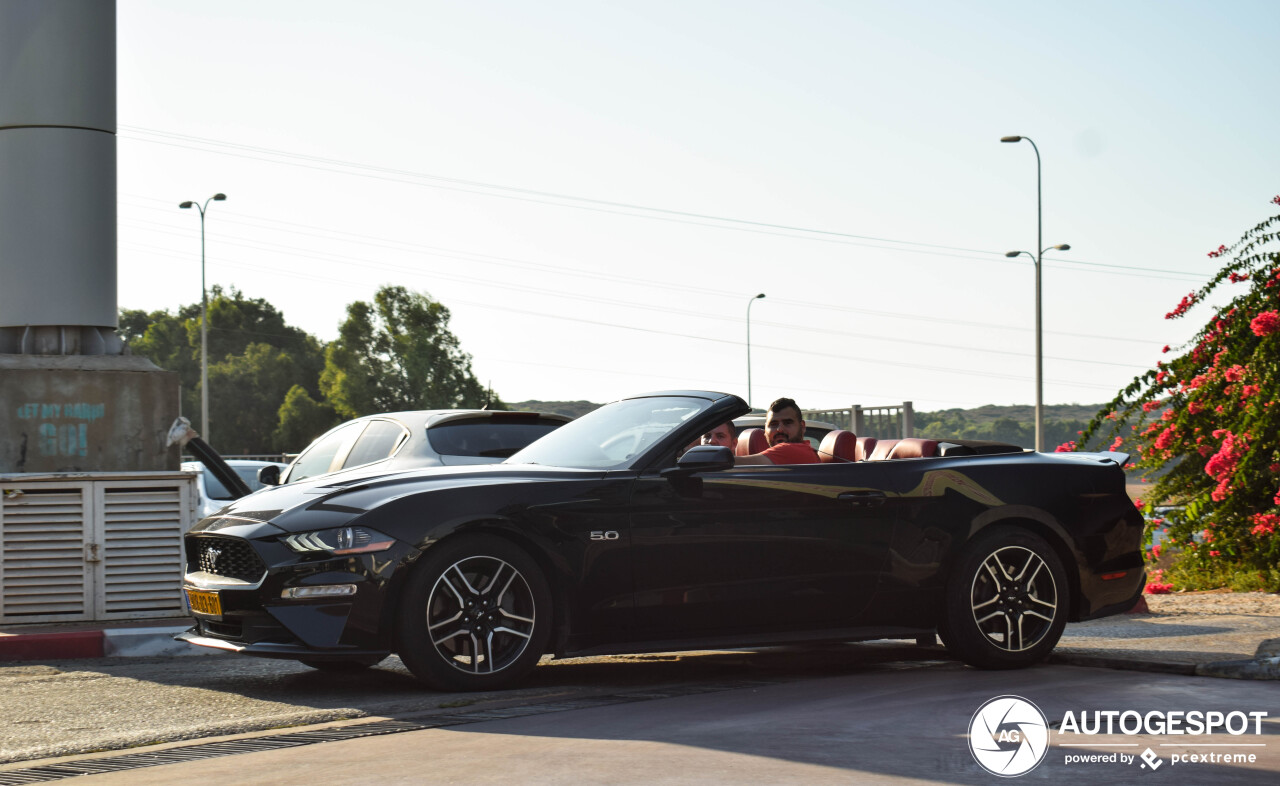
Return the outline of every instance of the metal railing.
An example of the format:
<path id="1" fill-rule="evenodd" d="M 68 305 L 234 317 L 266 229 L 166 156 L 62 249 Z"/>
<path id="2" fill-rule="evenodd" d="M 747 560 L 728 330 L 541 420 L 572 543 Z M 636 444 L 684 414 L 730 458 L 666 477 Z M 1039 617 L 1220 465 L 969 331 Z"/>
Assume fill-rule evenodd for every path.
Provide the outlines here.
<path id="1" fill-rule="evenodd" d="M 860 437 L 867 436 L 879 439 L 894 439 L 914 436 L 914 414 L 912 402 L 906 401 L 899 405 L 892 405 L 865 407 L 856 404 L 848 408 L 839 409 L 807 410 L 803 414 L 806 420 L 823 421 L 831 423 L 842 429 L 852 431 Z"/>

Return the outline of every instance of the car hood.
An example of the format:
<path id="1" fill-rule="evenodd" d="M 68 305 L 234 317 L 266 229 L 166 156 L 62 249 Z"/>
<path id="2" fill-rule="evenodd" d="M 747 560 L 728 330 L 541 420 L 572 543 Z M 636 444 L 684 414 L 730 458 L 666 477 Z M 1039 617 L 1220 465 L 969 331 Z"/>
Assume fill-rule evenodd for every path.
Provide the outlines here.
<path id="1" fill-rule="evenodd" d="M 206 530 L 224 527 L 231 523 L 268 522 L 289 532 L 344 525 L 355 517 L 407 495 L 480 485 L 542 482 L 574 478 L 602 477 L 605 473 L 599 470 L 579 470 L 526 465 L 487 464 L 476 466 L 418 468 L 393 472 L 377 471 L 345 475 L 340 479 L 322 477 L 263 489 L 234 501 L 215 515 L 201 521 L 195 529 Z"/>

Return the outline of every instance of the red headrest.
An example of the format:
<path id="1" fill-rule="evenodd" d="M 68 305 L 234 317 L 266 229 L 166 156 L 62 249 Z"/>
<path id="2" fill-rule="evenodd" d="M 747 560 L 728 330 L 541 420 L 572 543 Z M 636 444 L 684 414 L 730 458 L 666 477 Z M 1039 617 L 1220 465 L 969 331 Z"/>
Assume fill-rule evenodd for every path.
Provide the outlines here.
<path id="1" fill-rule="evenodd" d="M 857 437 L 856 461 L 863 461 L 867 460 L 874 450 L 877 444 L 877 439 L 873 437 Z"/>
<path id="2" fill-rule="evenodd" d="M 922 438 L 906 438 L 898 440 L 882 440 L 877 443 L 871 455 L 870 460 L 896 459 L 930 457 L 936 457 L 938 441 Z"/>
<path id="3" fill-rule="evenodd" d="M 937 441 L 919 438 L 904 438 L 897 443 L 889 458 L 909 458 L 932 457 L 937 456 Z"/>
<path id="4" fill-rule="evenodd" d="M 855 433 L 838 429 L 828 432 L 823 438 L 818 451 L 820 461 L 826 463 L 850 461 L 857 461 L 858 440 Z"/>
<path id="5" fill-rule="evenodd" d="M 893 439 L 882 439 L 875 443 L 867 460 L 882 460 L 890 458 L 891 453 L 897 444 L 899 440 Z"/>
<path id="6" fill-rule="evenodd" d="M 753 455 L 764 451 L 769 447 L 767 438 L 762 428 L 749 428 L 742 431 L 739 435 L 735 455 L 740 456 Z"/>

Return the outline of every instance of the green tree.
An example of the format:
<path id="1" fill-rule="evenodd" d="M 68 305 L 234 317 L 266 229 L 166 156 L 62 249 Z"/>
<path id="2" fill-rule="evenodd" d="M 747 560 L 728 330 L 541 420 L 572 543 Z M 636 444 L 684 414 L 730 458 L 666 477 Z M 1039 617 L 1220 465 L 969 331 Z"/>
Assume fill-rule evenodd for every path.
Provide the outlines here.
<path id="1" fill-rule="evenodd" d="M 278 410 L 292 384 L 300 384 L 313 395 L 319 396 L 319 375 L 325 361 L 321 344 L 307 332 L 288 325 L 280 311 L 263 299 L 248 298 L 234 288 L 227 292 L 216 286 L 210 291 L 209 316 L 210 419 L 215 425 L 215 445 L 231 452 L 270 453 Z M 132 353 L 147 357 L 162 368 L 178 373 L 182 391 L 182 408 L 203 432 L 204 424 L 198 422 L 201 397 L 201 343 L 200 320 L 201 306 L 199 302 L 179 307 L 176 314 L 164 311 L 121 310 L 119 331 Z M 274 349 L 288 360 L 282 367 L 264 361 L 266 348 Z"/>
<path id="2" fill-rule="evenodd" d="M 299 452 L 317 437 L 340 422 L 339 415 L 326 403 L 317 403 L 303 386 L 294 384 L 287 392 L 277 414 L 277 426 L 272 435 L 272 442 L 276 449 L 283 453 Z"/>
<path id="3" fill-rule="evenodd" d="M 210 366 L 209 376 L 212 395 L 210 402 L 210 417 L 216 428 L 215 437 L 218 449 L 226 455 L 270 453 L 276 445 L 272 435 L 278 425 L 278 412 L 288 393 L 302 376 L 302 371 L 288 352 L 264 343 L 250 343 L 241 354 L 229 354 Z"/>
<path id="4" fill-rule="evenodd" d="M 1186 346 L 1175 348 L 1181 354 L 1138 377 L 1099 412 L 1084 431 L 1081 440 L 1120 449 L 1126 444 L 1140 456 L 1139 466 L 1151 472 L 1164 468 L 1144 505 L 1167 501 L 1186 504 L 1167 516 L 1172 544 L 1183 549 L 1173 580 L 1231 581 L 1238 587 L 1280 589 L 1280 435 L 1280 289 L 1280 253 L 1263 247 L 1280 240 L 1280 214 L 1255 226 L 1230 247 L 1221 246 L 1208 256 L 1230 259 L 1202 288 L 1187 295 L 1165 318 L 1178 320 L 1223 284 L 1245 288 L 1217 311 Z"/>
<path id="5" fill-rule="evenodd" d="M 412 292 L 401 286 L 386 286 L 379 289 L 372 304 L 360 300 L 349 305 L 338 339 L 328 346 L 319 385 L 328 403 L 343 417 L 356 417 L 373 413 L 402 410 L 492 406 L 501 406 L 501 402 L 492 400 L 471 371 L 470 356 L 461 351 L 457 338 L 448 330 L 449 310 L 428 295 Z"/>

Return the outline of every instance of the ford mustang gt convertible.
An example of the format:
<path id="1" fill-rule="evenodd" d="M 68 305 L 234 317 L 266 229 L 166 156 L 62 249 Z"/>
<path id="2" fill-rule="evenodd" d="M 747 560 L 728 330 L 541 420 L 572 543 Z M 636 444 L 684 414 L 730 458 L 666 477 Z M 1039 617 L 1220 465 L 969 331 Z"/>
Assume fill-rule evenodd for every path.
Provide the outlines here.
<path id="1" fill-rule="evenodd" d="M 338 670 L 364 668 L 395 652 L 418 679 L 443 690 L 490 689 L 508 685 L 531 672 L 543 655 L 565 656 L 940 636 L 953 655 L 979 668 L 1015 668 L 1037 663 L 1054 647 L 1066 623 L 1121 612 L 1133 607 L 1143 587 L 1142 519 L 1124 492 L 1123 453 L 1038 454 L 1009 445 L 903 440 L 867 454 L 848 431 L 826 434 L 819 464 L 734 466 L 734 450 L 716 446 L 687 447 L 702 433 L 749 410 L 736 395 L 674 390 L 622 399 L 562 426 L 499 464 L 351 473 L 263 489 L 200 521 L 187 536 L 184 587 L 195 626 L 178 637 L 193 644 Z M 756 435 L 743 433 L 738 452 Z"/>

